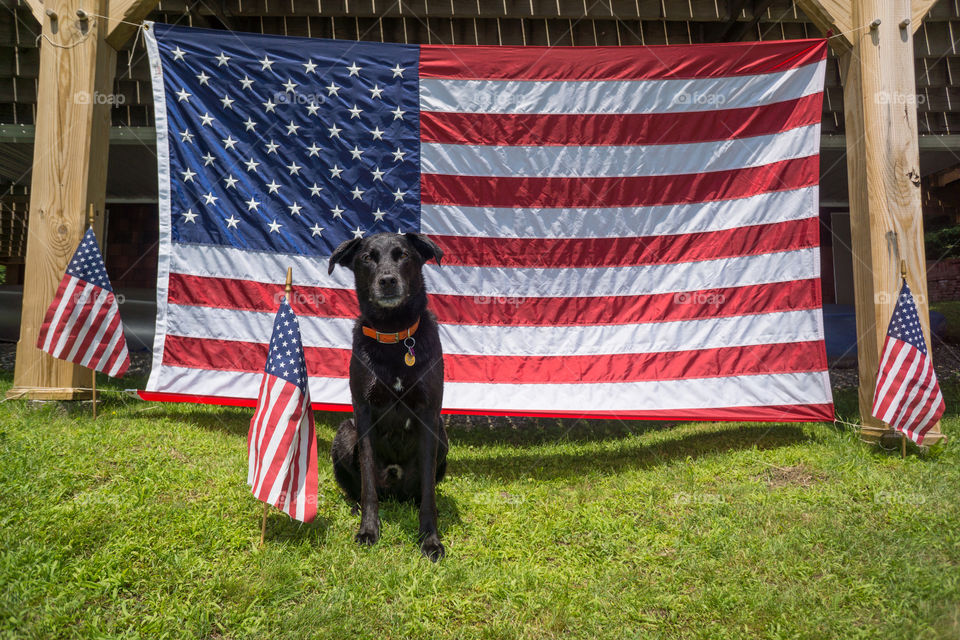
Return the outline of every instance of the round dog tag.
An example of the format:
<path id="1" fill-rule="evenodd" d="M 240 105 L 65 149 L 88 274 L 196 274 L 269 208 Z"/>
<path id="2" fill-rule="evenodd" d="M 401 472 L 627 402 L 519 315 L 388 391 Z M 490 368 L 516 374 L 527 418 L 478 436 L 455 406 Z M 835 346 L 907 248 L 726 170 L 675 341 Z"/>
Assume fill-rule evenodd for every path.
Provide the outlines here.
<path id="1" fill-rule="evenodd" d="M 413 366 L 415 363 L 415 357 L 412 353 L 408 352 L 404 355 L 404 360 L 406 365 L 409 366 Z"/>

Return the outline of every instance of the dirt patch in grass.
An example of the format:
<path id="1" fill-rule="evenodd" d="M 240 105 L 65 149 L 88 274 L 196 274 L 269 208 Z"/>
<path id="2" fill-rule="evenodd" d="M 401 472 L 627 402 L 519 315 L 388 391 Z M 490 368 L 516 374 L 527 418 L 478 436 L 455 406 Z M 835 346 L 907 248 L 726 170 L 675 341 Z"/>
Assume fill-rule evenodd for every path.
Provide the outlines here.
<path id="1" fill-rule="evenodd" d="M 810 469 L 805 465 L 797 465 L 782 467 L 776 466 L 772 467 L 758 477 L 766 482 L 769 488 L 776 489 L 791 486 L 796 486 L 805 488 L 822 481 L 826 479 L 825 475 L 814 471 Z"/>

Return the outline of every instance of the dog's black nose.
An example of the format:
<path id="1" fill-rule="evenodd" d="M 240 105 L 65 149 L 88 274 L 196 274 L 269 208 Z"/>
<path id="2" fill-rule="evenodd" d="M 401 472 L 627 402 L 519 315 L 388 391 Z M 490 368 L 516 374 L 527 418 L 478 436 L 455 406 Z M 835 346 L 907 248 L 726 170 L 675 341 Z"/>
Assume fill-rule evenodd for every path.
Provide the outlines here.
<path id="1" fill-rule="evenodd" d="M 378 283 L 381 288 L 393 288 L 397 286 L 398 280 L 396 276 L 392 275 L 384 275 L 379 278 Z"/>

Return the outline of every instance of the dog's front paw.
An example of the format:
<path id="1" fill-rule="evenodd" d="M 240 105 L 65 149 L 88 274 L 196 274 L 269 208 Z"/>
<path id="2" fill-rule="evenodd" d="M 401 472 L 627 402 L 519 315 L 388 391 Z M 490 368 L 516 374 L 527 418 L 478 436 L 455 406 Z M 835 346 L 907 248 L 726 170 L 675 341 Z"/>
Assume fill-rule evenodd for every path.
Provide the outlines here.
<path id="1" fill-rule="evenodd" d="M 380 533 L 378 527 L 361 527 L 355 537 L 357 543 L 364 546 L 372 546 L 378 542 Z"/>
<path id="2" fill-rule="evenodd" d="M 421 543 L 421 551 L 424 556 L 434 562 L 441 560 L 445 555 L 445 549 L 439 538 L 436 534 L 431 534 L 424 539 Z"/>

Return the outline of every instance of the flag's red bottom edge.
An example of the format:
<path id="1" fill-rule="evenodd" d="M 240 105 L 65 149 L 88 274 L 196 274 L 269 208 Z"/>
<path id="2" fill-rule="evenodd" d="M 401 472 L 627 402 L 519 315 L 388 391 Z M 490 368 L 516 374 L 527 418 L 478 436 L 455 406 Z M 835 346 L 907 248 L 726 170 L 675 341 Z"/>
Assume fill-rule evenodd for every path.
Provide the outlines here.
<path id="1" fill-rule="evenodd" d="M 826 404 L 719 408 L 711 409 L 693 409 L 674 411 L 631 411 L 621 412 L 587 411 L 573 412 L 471 409 L 444 408 L 442 413 L 449 415 L 473 415 L 522 417 L 663 420 L 732 421 L 745 422 L 832 422 L 834 418 L 834 404 Z M 227 406 L 256 407 L 256 399 L 169 393 L 138 390 L 139 397 L 146 401 L 195 403 Z M 347 404 L 314 402 L 311 409 L 317 411 L 351 412 L 353 407 Z"/>

